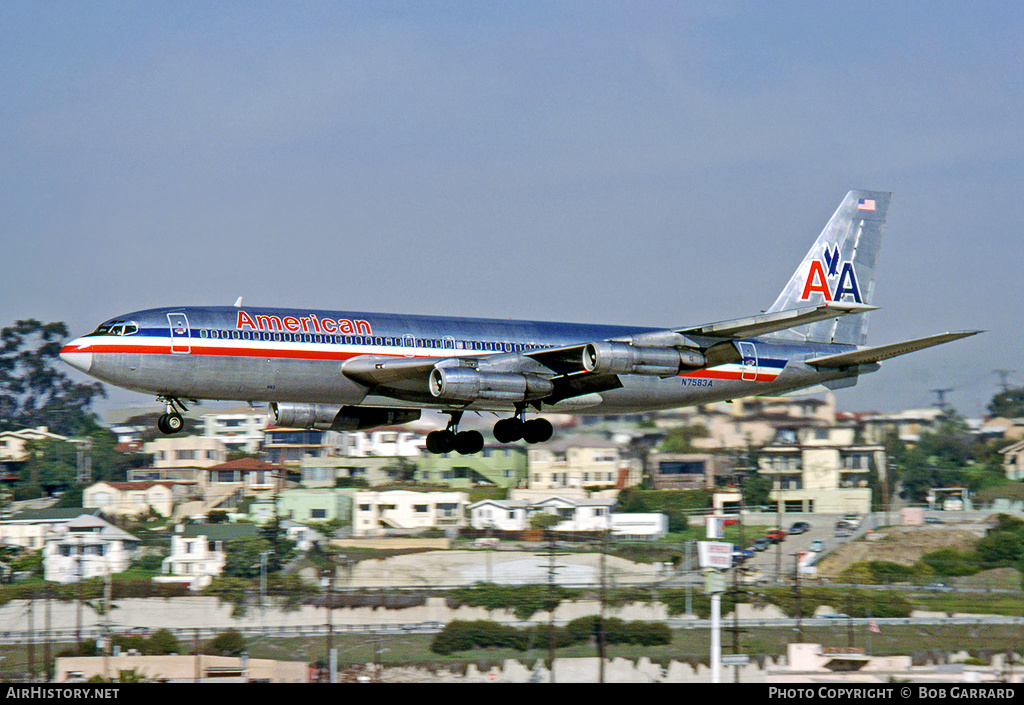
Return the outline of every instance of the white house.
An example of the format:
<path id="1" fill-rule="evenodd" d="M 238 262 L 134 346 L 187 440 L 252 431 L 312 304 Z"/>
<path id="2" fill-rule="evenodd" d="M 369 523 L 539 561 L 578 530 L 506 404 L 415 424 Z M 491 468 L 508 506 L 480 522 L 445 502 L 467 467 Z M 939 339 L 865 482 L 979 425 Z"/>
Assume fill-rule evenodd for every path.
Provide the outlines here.
<path id="1" fill-rule="evenodd" d="M 128 568 L 139 546 L 139 539 L 95 516 L 82 515 L 56 528 L 45 544 L 43 553 L 44 573 L 45 580 L 66 583 L 122 572 Z"/>
<path id="2" fill-rule="evenodd" d="M 524 500 L 500 500 L 486 499 L 472 504 L 469 508 L 470 514 L 470 525 L 477 529 L 493 529 L 509 531 L 520 531 L 528 528 L 528 518 L 530 503 Z"/>
<path id="3" fill-rule="evenodd" d="M 264 429 L 270 424 L 266 410 L 247 407 L 202 414 L 203 437 L 219 439 L 227 452 L 238 451 L 249 453 L 259 452 L 264 436 Z"/>
<path id="4" fill-rule="evenodd" d="M 617 502 L 615 498 L 603 497 L 579 499 L 571 499 L 558 496 L 552 496 L 545 499 L 533 502 L 531 506 L 531 513 L 544 512 L 557 515 L 563 518 L 562 522 L 551 527 L 554 531 L 605 531 L 610 530 L 612 509 Z"/>
<path id="5" fill-rule="evenodd" d="M 257 537 L 257 526 L 250 524 L 192 524 L 184 526 L 179 526 L 171 540 L 171 553 L 162 563 L 162 576 L 153 578 L 154 582 L 179 583 L 186 582 L 193 591 L 201 590 L 209 585 L 214 577 L 221 575 L 226 563 L 225 545 L 232 540 Z"/>
<path id="6" fill-rule="evenodd" d="M 371 430 L 347 432 L 343 434 L 341 441 L 342 454 L 349 457 L 398 457 L 419 458 L 425 446 L 424 434 L 401 427 L 384 427 Z"/>
<path id="7" fill-rule="evenodd" d="M 67 508 L 59 509 L 25 510 L 0 521 L 0 545 L 17 546 L 32 550 L 40 550 L 44 545 L 46 540 L 61 526 L 82 515 L 94 515 L 100 513 L 97 509 Z"/>
<path id="8" fill-rule="evenodd" d="M 307 551 L 312 548 L 314 544 L 318 543 L 324 540 L 324 536 L 312 528 L 304 524 L 290 520 L 284 520 L 280 522 L 280 528 L 284 530 L 287 539 L 296 542 L 296 548 L 300 551 Z"/>
<path id="9" fill-rule="evenodd" d="M 357 492 L 354 497 L 353 516 L 353 534 L 357 536 L 382 535 L 389 532 L 407 532 L 435 528 L 458 528 L 466 525 L 466 508 L 469 502 L 465 492 L 434 492 L 428 493 L 403 490 L 381 492 Z"/>
<path id="10" fill-rule="evenodd" d="M 563 520 L 551 528 L 556 531 L 606 531 L 613 530 L 612 510 L 617 500 L 610 497 L 597 497 L 587 498 L 550 495 L 532 500 L 523 499 L 509 500 L 483 500 L 470 505 L 470 525 L 476 529 L 494 528 L 500 530 L 520 531 L 530 528 L 530 518 L 539 512 L 560 516 Z"/>

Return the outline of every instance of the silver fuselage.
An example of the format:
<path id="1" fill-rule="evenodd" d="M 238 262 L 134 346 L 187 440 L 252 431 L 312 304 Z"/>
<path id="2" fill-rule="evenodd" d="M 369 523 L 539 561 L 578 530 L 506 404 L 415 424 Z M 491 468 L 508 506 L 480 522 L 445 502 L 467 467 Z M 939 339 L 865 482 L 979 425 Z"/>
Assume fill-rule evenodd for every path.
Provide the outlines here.
<path id="1" fill-rule="evenodd" d="M 61 355 L 68 363 L 101 380 L 128 389 L 164 397 L 255 402 L 297 402 L 338 405 L 451 410 L 460 409 L 503 412 L 515 409 L 512 402 L 485 400 L 454 404 L 433 398 L 427 389 L 382 390 L 359 383 L 342 372 L 343 363 L 361 356 L 478 360 L 500 367 L 506 357 L 510 365 L 528 353 L 653 332 L 661 329 L 598 325 L 329 311 L 222 307 L 176 307 L 134 312 L 109 320 L 92 333 L 66 344 Z M 630 413 L 675 408 L 754 395 L 773 395 L 822 383 L 840 387 L 854 383 L 858 374 L 877 369 L 877 365 L 821 370 L 803 364 L 806 359 L 852 350 L 856 346 L 800 342 L 770 336 L 734 341 L 741 361 L 666 377 L 620 374 L 621 387 L 562 400 L 541 410 L 604 414 Z M 714 344 L 713 338 L 698 343 Z"/>

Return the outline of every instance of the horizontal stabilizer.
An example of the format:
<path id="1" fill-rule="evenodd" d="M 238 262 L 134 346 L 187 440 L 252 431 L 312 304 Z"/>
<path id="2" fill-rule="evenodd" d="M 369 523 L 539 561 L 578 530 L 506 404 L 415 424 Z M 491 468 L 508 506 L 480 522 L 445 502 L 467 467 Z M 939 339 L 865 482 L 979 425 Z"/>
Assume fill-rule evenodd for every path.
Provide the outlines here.
<path id="1" fill-rule="evenodd" d="M 837 318 L 844 315 L 864 313 L 878 308 L 873 306 L 849 302 L 831 302 L 815 306 L 762 314 L 745 318 L 703 325 L 678 331 L 684 335 L 697 335 L 727 338 L 742 338 L 762 335 L 824 320 Z"/>
<path id="2" fill-rule="evenodd" d="M 983 331 L 973 331 L 950 332 L 892 344 L 867 348 L 845 353 L 806 360 L 806 364 L 821 368 L 839 368 L 862 364 L 874 363 L 891 358 L 978 334 Z"/>

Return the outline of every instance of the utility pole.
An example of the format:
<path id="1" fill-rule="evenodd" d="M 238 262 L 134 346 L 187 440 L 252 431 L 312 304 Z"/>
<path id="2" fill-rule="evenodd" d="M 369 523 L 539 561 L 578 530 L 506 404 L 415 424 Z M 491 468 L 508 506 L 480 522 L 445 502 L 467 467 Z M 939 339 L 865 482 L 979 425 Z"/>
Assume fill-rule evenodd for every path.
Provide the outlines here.
<path id="1" fill-rule="evenodd" d="M 993 372 L 1000 377 L 1001 381 L 1001 386 L 1003 394 L 1004 393 L 1008 392 L 1010 389 L 1008 382 L 1009 375 L 1017 371 L 1014 370 L 998 369 Z"/>
<path id="2" fill-rule="evenodd" d="M 600 588 L 599 592 L 600 604 L 597 626 L 597 640 L 599 664 L 599 683 L 604 683 L 605 671 L 605 642 L 604 613 L 606 597 L 605 588 L 605 563 L 606 545 L 608 537 L 608 531 L 602 532 L 602 540 L 600 558 Z"/>
<path id="3" fill-rule="evenodd" d="M 549 538 L 549 561 L 548 592 L 550 609 L 549 614 L 549 637 L 548 641 L 549 661 L 549 682 L 555 683 L 555 662 L 554 601 L 555 555 L 554 533 L 548 530 Z"/>
<path id="4" fill-rule="evenodd" d="M 800 586 L 799 554 L 794 554 L 794 588 L 797 623 L 796 629 L 797 633 L 798 643 L 803 643 L 802 622 L 802 612 Z"/>
<path id="5" fill-rule="evenodd" d="M 51 612 L 50 587 L 46 586 L 45 591 L 44 614 L 45 618 L 44 623 L 44 662 L 43 666 L 44 676 L 44 682 L 51 682 L 50 670 L 52 661 L 51 658 Z"/>
<path id="6" fill-rule="evenodd" d="M 33 611 L 35 595 L 33 591 L 29 598 L 27 614 L 28 634 L 28 678 L 30 682 L 34 682 L 35 678 L 34 624 L 34 616 Z"/>

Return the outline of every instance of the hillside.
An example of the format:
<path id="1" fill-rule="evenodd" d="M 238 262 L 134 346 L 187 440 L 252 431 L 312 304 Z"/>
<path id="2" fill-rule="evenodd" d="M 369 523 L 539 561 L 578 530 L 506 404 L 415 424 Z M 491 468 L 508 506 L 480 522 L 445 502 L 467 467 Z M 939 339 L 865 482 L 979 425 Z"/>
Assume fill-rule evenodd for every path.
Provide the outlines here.
<path id="1" fill-rule="evenodd" d="M 859 540 L 841 546 L 818 563 L 818 575 L 822 578 L 833 580 L 844 570 L 854 563 L 874 560 L 891 562 L 910 567 L 926 553 L 945 547 L 951 547 L 960 550 L 971 549 L 983 533 L 983 528 L 975 525 L 971 529 L 951 527 L 891 527 L 866 535 Z"/>

